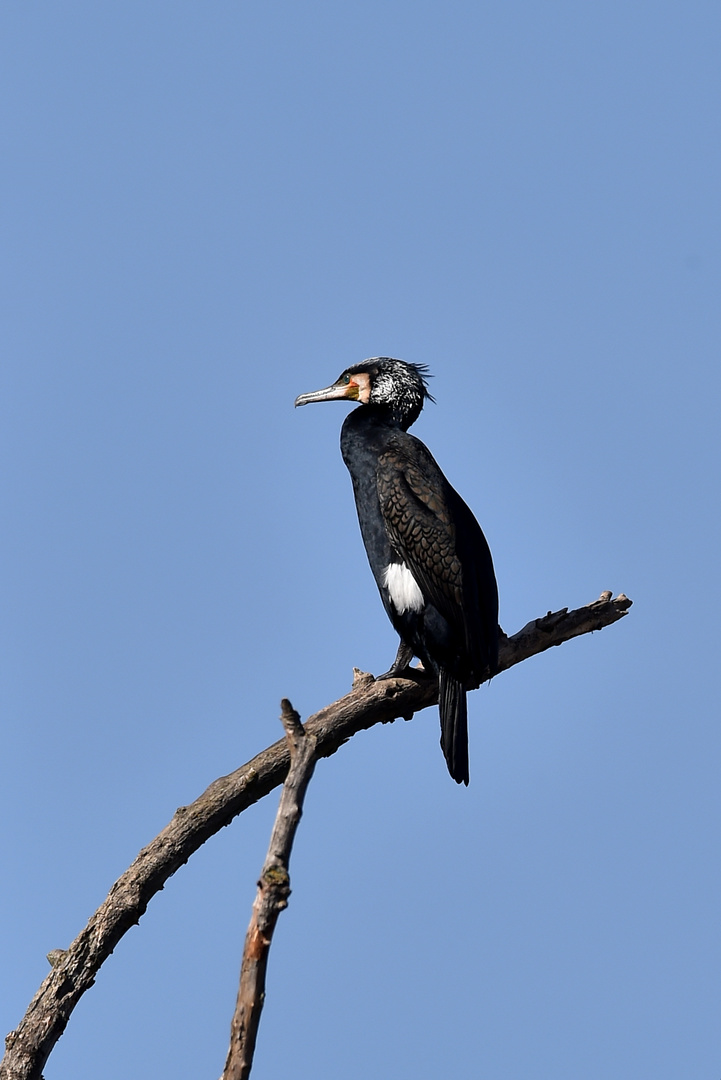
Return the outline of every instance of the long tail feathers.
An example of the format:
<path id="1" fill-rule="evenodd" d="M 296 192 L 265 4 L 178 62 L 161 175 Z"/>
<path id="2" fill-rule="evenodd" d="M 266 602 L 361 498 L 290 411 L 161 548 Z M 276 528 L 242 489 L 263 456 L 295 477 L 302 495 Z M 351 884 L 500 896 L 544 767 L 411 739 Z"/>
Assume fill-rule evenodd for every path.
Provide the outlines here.
<path id="1" fill-rule="evenodd" d="M 439 705 L 441 728 L 441 745 L 451 777 L 458 783 L 469 784 L 468 735 L 466 691 L 463 684 L 451 676 L 448 672 L 441 668 L 439 672 Z"/>

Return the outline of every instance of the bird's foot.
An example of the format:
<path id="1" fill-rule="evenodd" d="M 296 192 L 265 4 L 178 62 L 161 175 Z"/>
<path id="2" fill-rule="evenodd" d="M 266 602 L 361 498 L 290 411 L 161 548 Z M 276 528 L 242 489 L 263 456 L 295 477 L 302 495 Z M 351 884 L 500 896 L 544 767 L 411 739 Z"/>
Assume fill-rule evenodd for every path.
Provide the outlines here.
<path id="1" fill-rule="evenodd" d="M 391 668 L 385 673 L 376 677 L 376 681 L 397 677 L 401 677 L 409 670 L 413 654 L 412 648 L 401 640 L 396 657 Z"/>

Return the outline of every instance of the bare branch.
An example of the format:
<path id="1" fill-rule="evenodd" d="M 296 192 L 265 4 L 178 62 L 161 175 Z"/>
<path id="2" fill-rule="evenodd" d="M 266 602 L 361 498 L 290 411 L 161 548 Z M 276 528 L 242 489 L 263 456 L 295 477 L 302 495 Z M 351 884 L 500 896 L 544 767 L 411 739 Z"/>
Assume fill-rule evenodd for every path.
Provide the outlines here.
<path id="1" fill-rule="evenodd" d="M 265 980 L 269 950 L 278 915 L 287 905 L 290 892 L 289 861 L 296 830 L 301 817 L 304 797 L 315 766 L 316 736 L 306 735 L 298 714 L 287 699 L 282 699 L 282 718 L 290 753 L 290 768 L 284 784 L 267 854 L 260 878 L 245 942 L 241 966 L 239 990 L 231 1030 L 230 1044 L 222 1080 L 247 1080 L 251 1070 L 259 1022 L 265 995 Z"/>
<path id="2" fill-rule="evenodd" d="M 105 901 L 45 978 L 17 1029 L 6 1037 L 6 1054 L 0 1066 L 0 1080 L 38 1080 L 49 1054 L 62 1033 L 77 1002 L 93 982 L 98 970 L 128 929 L 139 921 L 152 897 L 206 840 L 285 780 L 290 757 L 286 738 L 269 747 L 233 773 L 215 780 L 194 803 L 178 809 L 169 824 L 138 856 L 112 887 Z M 401 717 L 410 719 L 414 712 L 437 703 L 438 689 L 436 680 L 420 673 L 376 682 L 372 676 L 356 670 L 351 693 L 316 713 L 305 725 L 306 734 L 316 737 L 318 757 L 329 756 L 357 732 Z M 607 627 L 625 616 L 632 602 L 622 594 L 612 601 L 610 593 L 603 593 L 599 600 L 576 610 L 551 613 L 530 623 L 512 637 L 502 637 L 500 649 L 500 670 L 505 670 L 531 656 L 577 636 Z"/>

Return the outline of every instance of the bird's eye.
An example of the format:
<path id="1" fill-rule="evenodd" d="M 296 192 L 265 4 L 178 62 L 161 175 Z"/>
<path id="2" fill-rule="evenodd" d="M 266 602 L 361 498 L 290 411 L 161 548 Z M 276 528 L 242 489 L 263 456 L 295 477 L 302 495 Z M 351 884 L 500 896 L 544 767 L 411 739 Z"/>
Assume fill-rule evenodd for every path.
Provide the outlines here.
<path id="1" fill-rule="evenodd" d="M 339 381 L 341 385 L 348 385 L 350 382 L 350 374 L 347 373 L 343 375 Z"/>

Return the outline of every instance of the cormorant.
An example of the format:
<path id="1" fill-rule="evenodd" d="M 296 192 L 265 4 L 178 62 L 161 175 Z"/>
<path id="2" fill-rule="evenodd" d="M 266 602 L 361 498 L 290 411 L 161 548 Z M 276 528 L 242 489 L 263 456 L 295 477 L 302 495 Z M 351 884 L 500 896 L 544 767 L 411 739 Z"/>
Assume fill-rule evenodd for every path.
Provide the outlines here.
<path id="1" fill-rule="evenodd" d="M 457 783 L 469 784 L 466 692 L 496 674 L 498 658 L 498 595 L 491 554 L 483 533 L 470 509 L 449 483 L 424 443 L 408 433 L 429 396 L 425 366 L 380 356 L 347 368 L 331 387 L 298 396 L 295 406 L 341 398 L 361 404 L 347 416 L 342 426 L 341 452 L 352 479 L 360 527 L 371 568 L 387 613 L 401 640 L 394 664 L 383 678 L 402 674 L 414 656 L 438 676 L 442 748 L 450 774 Z"/>

